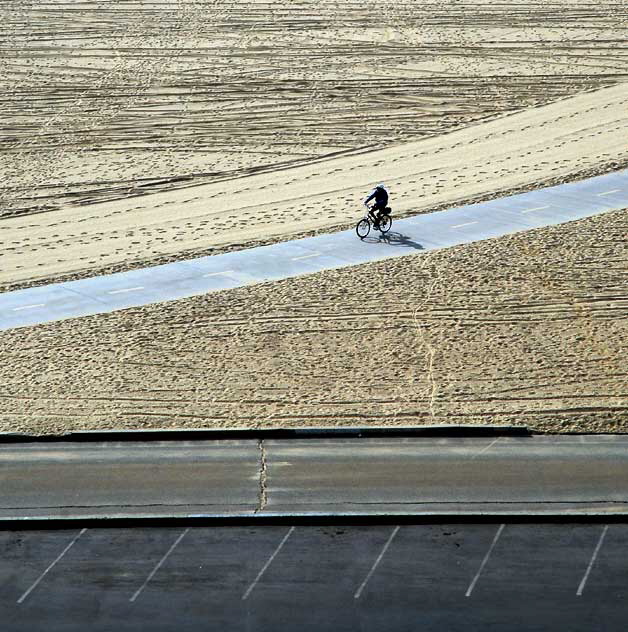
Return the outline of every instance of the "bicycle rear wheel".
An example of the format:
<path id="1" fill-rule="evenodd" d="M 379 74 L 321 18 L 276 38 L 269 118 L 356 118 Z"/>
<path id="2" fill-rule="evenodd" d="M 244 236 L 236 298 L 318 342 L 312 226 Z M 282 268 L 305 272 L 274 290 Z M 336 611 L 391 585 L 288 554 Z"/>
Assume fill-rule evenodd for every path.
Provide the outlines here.
<path id="1" fill-rule="evenodd" d="M 371 225 L 368 219 L 363 218 L 363 219 L 359 221 L 356 227 L 356 232 L 359 238 L 363 239 L 369 234 Z"/>
<path id="2" fill-rule="evenodd" d="M 379 228 L 382 234 L 383 233 L 387 233 L 390 229 L 392 225 L 392 220 L 390 216 L 391 215 L 384 215 L 380 220 L 379 224 Z"/>

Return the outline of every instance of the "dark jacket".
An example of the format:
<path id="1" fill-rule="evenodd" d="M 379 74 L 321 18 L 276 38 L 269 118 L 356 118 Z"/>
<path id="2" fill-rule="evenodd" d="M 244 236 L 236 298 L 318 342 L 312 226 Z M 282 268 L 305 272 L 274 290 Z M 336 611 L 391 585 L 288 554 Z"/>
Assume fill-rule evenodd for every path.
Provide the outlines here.
<path id="1" fill-rule="evenodd" d="M 381 208 L 385 208 L 388 202 L 388 194 L 386 190 L 382 188 L 376 188 L 372 194 L 365 200 L 366 204 L 374 198 L 376 202 L 376 206 Z"/>

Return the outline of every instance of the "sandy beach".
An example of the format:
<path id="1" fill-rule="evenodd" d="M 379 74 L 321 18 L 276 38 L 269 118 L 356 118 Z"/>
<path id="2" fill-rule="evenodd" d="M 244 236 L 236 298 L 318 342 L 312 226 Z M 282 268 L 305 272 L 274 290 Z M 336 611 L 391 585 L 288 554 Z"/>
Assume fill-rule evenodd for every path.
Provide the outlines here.
<path id="1" fill-rule="evenodd" d="M 152 2 L 73 5 L 59 0 L 39 7 L 28 3 L 5 9 L 1 33 L 10 51 L 2 56 L 3 124 L 0 134 L 0 170 L 4 175 L 0 197 L 0 290 L 56 280 L 87 276 L 349 226 L 360 212 L 360 200 L 372 185 L 383 180 L 390 186 L 396 215 L 415 213 L 618 168 L 627 165 L 626 122 L 628 64 L 626 11 L 619 2 L 592 6 L 570 1 L 544 5 L 521 3 L 459 5 L 455 2 L 393 4 L 389 2 L 220 3 Z"/>
<path id="2" fill-rule="evenodd" d="M 621 3 L 492 4 L 352 2 L 75 4 L 58 1 L 37 7 L 27 2 L 3 9 L 0 35 L 10 52 L 2 57 L 3 125 L 0 134 L 0 169 L 5 175 L 0 193 L 0 291 L 111 272 L 345 228 L 356 222 L 363 197 L 377 181 L 388 185 L 396 218 L 628 167 L 628 15 Z M 628 431 L 626 279 L 628 212 L 623 210 L 564 225 L 380 263 L 0 334 L 0 431 L 53 432 L 83 428 L 211 427 L 458 423 L 515 423 L 546 431 Z"/>
<path id="3" fill-rule="evenodd" d="M 628 209 L 583 220 L 437 251 L 113 313 L 5 332 L 0 338 L 2 395 L 0 399 L 0 421 L 3 430 L 41 432 L 94 428 L 398 425 L 434 423 L 518 424 L 545 431 L 628 432 L 628 384 L 625 354 L 628 344 L 627 247 Z"/>

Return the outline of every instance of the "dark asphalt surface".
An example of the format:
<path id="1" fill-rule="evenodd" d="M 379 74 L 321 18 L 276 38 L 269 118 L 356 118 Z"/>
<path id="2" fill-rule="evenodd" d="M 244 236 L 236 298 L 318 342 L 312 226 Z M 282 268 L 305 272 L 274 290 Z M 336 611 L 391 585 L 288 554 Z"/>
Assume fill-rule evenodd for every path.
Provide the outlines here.
<path id="1" fill-rule="evenodd" d="M 169 630 L 239 630 L 249 632 L 287 630 L 381 631 L 566 630 L 572 632 L 625 631 L 628 618 L 628 524 L 458 524 L 401 524 L 317 526 L 195 526 L 1 531 L 0 536 L 0 626 L 2 631 Z"/>
<path id="2" fill-rule="evenodd" d="M 161 517 L 289 515 L 519 515 L 628 514 L 628 435 L 550 436 L 440 437 L 264 439 L 141 442 L 25 443 L 0 445 L 0 519 L 87 517 Z"/>

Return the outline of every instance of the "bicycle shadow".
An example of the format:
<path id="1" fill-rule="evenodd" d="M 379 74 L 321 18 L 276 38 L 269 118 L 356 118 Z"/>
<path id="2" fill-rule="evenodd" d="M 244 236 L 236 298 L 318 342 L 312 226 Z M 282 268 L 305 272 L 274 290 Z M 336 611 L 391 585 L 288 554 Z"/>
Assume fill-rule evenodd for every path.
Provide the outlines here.
<path id="1" fill-rule="evenodd" d="M 412 248 L 418 250 L 424 250 L 424 247 L 419 243 L 414 241 L 407 236 L 397 232 L 392 231 L 385 234 L 380 234 L 377 236 L 367 236 L 362 240 L 368 243 L 385 243 L 392 246 Z"/>

